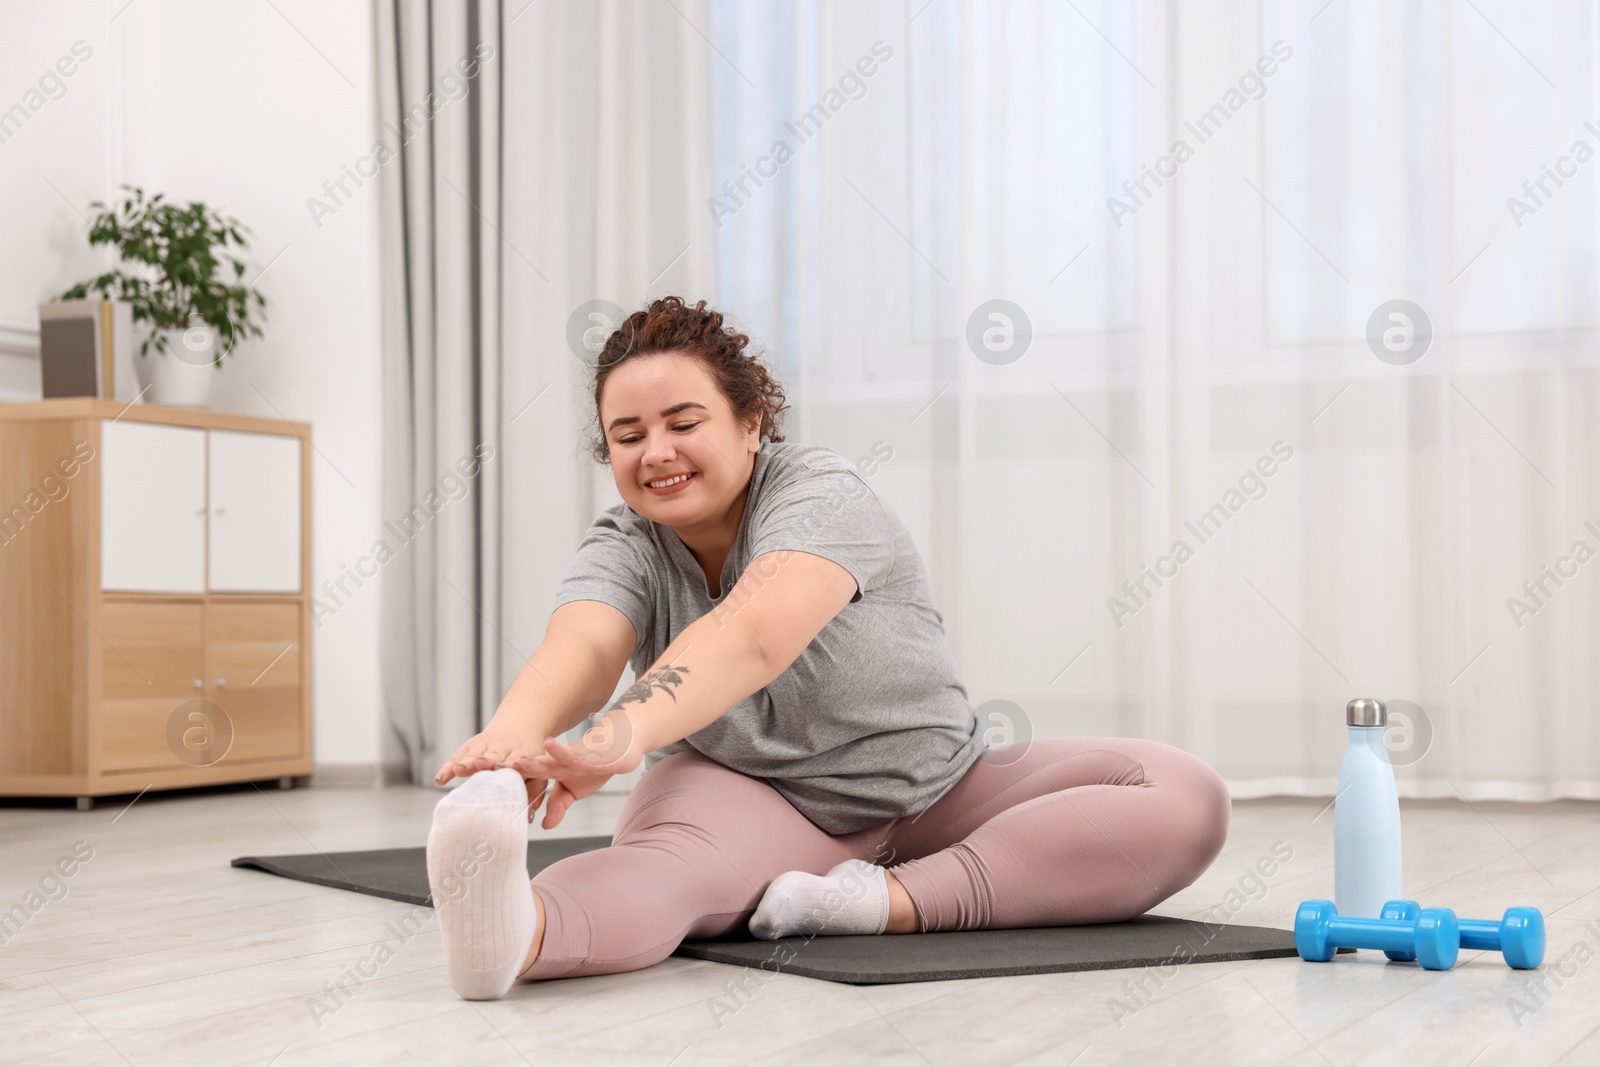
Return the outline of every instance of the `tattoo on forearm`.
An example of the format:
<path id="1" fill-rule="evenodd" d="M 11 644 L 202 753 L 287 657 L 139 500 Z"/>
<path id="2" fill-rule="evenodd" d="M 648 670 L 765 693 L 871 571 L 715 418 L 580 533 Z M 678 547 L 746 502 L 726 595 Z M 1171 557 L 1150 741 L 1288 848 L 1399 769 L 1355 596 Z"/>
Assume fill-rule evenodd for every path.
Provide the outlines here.
<path id="1" fill-rule="evenodd" d="M 673 686 L 681 685 L 683 681 L 682 675 L 690 672 L 687 666 L 669 664 L 651 670 L 634 682 L 616 701 L 609 710 L 617 710 L 632 702 L 642 702 L 648 699 L 654 689 L 659 688 L 675 701 L 676 697 L 672 690 Z"/>

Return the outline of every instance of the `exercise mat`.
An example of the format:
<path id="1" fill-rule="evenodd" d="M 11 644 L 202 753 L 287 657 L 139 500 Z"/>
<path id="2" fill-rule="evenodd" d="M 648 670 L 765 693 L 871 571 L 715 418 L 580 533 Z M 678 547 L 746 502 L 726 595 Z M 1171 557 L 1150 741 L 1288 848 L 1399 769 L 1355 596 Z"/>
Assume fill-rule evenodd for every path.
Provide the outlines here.
<path id="1" fill-rule="evenodd" d="M 852 984 L 896 983 L 1117 968 L 1171 967 L 1185 963 L 1296 957 L 1292 931 L 1262 927 L 1213 923 L 1148 914 L 1120 923 L 880 936 L 796 936 L 770 941 L 743 936 L 682 941 L 672 955 Z M 254 868 L 291 879 L 421 905 L 431 905 L 423 847 L 235 858 L 234 867 Z M 532 875 L 563 858 L 610 845 L 610 836 L 537 839 L 528 843 L 528 870 Z"/>
<path id="2" fill-rule="evenodd" d="M 426 866 L 425 847 L 407 847 L 375 850 L 235 858 L 230 862 L 233 867 L 253 868 L 291 879 L 419 905 L 432 906 Z M 531 875 L 566 857 L 610 846 L 612 839 L 609 835 L 531 840 L 528 844 L 528 869 Z"/>

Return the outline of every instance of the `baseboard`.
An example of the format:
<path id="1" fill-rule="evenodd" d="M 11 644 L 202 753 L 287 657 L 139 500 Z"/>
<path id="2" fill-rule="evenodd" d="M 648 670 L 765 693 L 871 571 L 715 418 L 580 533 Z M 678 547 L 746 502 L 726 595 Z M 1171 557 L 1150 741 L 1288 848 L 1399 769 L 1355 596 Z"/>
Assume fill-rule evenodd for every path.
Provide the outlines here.
<path id="1" fill-rule="evenodd" d="M 1396 774 L 1396 791 L 1400 799 L 1445 799 L 1469 802 L 1482 801 L 1499 801 L 1545 803 L 1567 800 L 1600 801 L 1600 780 L 1562 778 L 1541 782 L 1507 781 L 1488 779 L 1458 785 L 1455 781 L 1404 777 Z M 1304 798 L 1331 801 L 1337 788 L 1336 778 L 1278 777 L 1249 779 L 1227 778 L 1225 782 L 1233 800 L 1260 799 L 1274 797 Z"/>
<path id="2" fill-rule="evenodd" d="M 410 784 L 410 772 L 406 763 L 319 763 L 315 763 L 310 782 L 311 787 L 354 789 L 373 788 Z"/>

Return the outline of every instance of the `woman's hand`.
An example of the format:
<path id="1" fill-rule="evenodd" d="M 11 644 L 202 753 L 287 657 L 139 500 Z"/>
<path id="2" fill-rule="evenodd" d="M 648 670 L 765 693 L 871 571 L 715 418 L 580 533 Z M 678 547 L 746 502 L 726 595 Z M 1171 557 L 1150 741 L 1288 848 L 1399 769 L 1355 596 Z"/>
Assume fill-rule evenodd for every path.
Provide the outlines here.
<path id="1" fill-rule="evenodd" d="M 547 778 L 534 777 L 517 764 L 517 760 L 542 752 L 539 739 L 520 731 L 498 727 L 492 721 L 490 726 L 464 743 L 441 767 L 434 780 L 435 785 L 443 785 L 455 777 L 466 777 L 479 771 L 506 768 L 516 769 L 524 775 L 529 804 L 527 821 L 532 822 L 533 813 L 544 800 L 547 789 Z"/>
<path id="2" fill-rule="evenodd" d="M 613 711 L 570 746 L 554 738 L 545 739 L 542 754 L 518 758 L 514 765 L 530 780 L 549 780 L 551 784 L 543 827 L 548 830 L 559 824 L 566 812 L 577 800 L 592 794 L 614 775 L 632 772 L 640 763 L 644 754 L 637 746 L 637 738 L 627 714 Z"/>

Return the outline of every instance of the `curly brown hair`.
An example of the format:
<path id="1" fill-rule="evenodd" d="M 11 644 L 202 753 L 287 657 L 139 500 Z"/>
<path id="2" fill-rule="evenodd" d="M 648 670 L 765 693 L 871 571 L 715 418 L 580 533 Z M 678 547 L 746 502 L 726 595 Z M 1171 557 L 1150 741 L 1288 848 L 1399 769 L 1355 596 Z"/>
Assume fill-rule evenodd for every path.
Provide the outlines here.
<path id="1" fill-rule="evenodd" d="M 623 361 L 651 354 L 671 352 L 695 357 L 703 363 L 737 418 L 743 421 L 761 412 L 760 437 L 775 442 L 783 442 L 778 426 L 786 406 L 784 391 L 755 353 L 745 354 L 750 338 L 724 325 L 724 317 L 700 300 L 690 308 L 679 296 L 666 296 L 629 315 L 607 340 L 595 360 L 593 386 L 595 421 L 590 446 L 593 458 L 604 466 L 610 463 L 609 444 L 601 424 L 600 405 L 605 380 Z"/>

